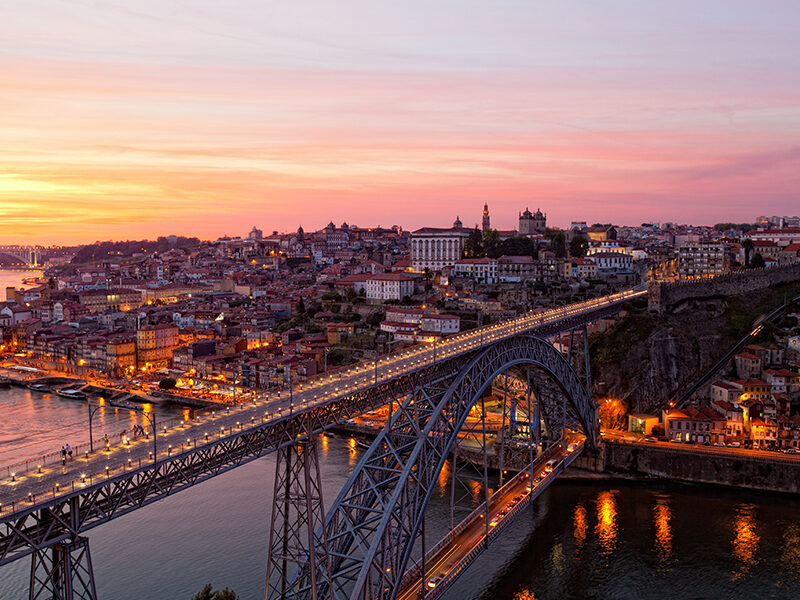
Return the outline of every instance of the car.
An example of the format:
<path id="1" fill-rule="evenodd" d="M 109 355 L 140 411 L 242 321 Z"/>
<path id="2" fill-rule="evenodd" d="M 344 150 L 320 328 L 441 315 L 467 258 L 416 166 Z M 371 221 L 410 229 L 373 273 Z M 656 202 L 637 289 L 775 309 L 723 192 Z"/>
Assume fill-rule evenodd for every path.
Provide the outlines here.
<path id="1" fill-rule="evenodd" d="M 516 495 L 512 500 L 513 503 L 515 504 L 519 503 L 522 499 L 522 496 L 520 495 Z"/>
<path id="2" fill-rule="evenodd" d="M 719 447 L 725 447 L 725 443 L 723 442 L 716 442 L 712 445 L 714 446 Z"/>
<path id="3" fill-rule="evenodd" d="M 556 464 L 556 460 L 548 460 L 546 464 L 544 470 L 545 473 L 549 473 L 552 472 Z"/>
<path id="4" fill-rule="evenodd" d="M 503 518 L 507 513 L 508 515 L 509 510 L 507 507 L 502 509 L 497 513 L 497 517 Z"/>
<path id="5" fill-rule="evenodd" d="M 435 588 L 438 583 L 442 580 L 442 576 L 435 576 L 428 580 L 427 585 L 430 588 Z"/>
<path id="6" fill-rule="evenodd" d="M 498 524 L 499 520 L 500 519 L 496 517 L 490 521 L 489 526 L 490 527 L 494 527 Z"/>
<path id="7" fill-rule="evenodd" d="M 670 443 L 681 443 L 683 442 L 679 439 L 675 438 L 669 440 Z"/>
<path id="8" fill-rule="evenodd" d="M 528 486 L 525 487 L 525 493 L 528 494 L 531 492 L 532 488 L 529 484 Z"/>
<path id="9" fill-rule="evenodd" d="M 797 450 L 794 448 L 788 448 L 782 451 L 786 454 L 797 454 Z"/>
<path id="10" fill-rule="evenodd" d="M 572 443 L 571 443 L 567 446 L 567 450 L 566 448 L 567 453 L 572 453 L 577 448 L 576 444 Z"/>
<path id="11" fill-rule="evenodd" d="M 732 442 L 728 444 L 728 447 L 734 448 L 738 448 L 742 445 L 738 442 Z"/>
<path id="12" fill-rule="evenodd" d="M 645 437 L 645 442 L 652 443 L 653 443 L 657 442 L 656 438 L 652 437 Z"/>

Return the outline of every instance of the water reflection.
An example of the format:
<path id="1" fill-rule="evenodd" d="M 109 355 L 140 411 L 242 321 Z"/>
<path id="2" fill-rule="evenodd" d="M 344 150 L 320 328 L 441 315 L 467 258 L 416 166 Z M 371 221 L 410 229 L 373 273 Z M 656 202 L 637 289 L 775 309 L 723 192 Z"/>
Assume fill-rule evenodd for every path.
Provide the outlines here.
<path id="1" fill-rule="evenodd" d="M 604 491 L 598 494 L 596 503 L 597 517 L 598 521 L 595 530 L 602 554 L 607 555 L 611 554 L 615 549 L 617 530 L 617 510 L 614 492 L 608 491 Z"/>
<path id="2" fill-rule="evenodd" d="M 733 523 L 734 535 L 732 542 L 734 556 L 740 563 L 740 571 L 734 574 L 734 580 L 747 574 L 754 565 L 758 562 L 755 556 L 758 550 L 760 538 L 756 530 L 755 505 L 740 505 L 737 508 Z"/>
<path id="3" fill-rule="evenodd" d="M 437 482 L 438 484 L 440 497 L 444 497 L 445 492 L 448 488 L 448 484 L 449 484 L 453 466 L 451 460 L 446 460 L 441 471 L 440 471 Z"/>
<path id="4" fill-rule="evenodd" d="M 672 516 L 671 511 L 666 497 L 662 496 L 658 496 L 653 511 L 653 516 L 655 528 L 655 551 L 662 563 L 668 560 L 672 557 L 672 534 L 670 521 Z"/>
<path id="5" fill-rule="evenodd" d="M 796 523 L 792 523 L 787 526 L 783 536 L 783 547 L 781 555 L 781 561 L 785 569 L 792 571 L 796 573 L 800 573 L 800 526 Z"/>
<path id="6" fill-rule="evenodd" d="M 575 507 L 573 515 L 574 534 L 575 542 L 578 547 L 582 547 L 586 539 L 588 525 L 587 524 L 587 510 L 580 504 Z"/>

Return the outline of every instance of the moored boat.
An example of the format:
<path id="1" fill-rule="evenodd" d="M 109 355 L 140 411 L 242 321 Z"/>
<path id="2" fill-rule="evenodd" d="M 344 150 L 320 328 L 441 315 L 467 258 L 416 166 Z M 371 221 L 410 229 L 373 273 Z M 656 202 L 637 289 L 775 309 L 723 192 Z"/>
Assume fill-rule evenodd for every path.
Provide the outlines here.
<path id="1" fill-rule="evenodd" d="M 49 386 L 46 385 L 41 383 L 33 383 L 28 386 L 30 390 L 34 391 L 43 392 L 49 392 L 50 390 Z"/>
<path id="2" fill-rule="evenodd" d="M 57 395 L 64 398 L 71 399 L 80 400 L 84 400 L 88 397 L 86 393 L 76 389 L 62 389 L 57 391 Z"/>

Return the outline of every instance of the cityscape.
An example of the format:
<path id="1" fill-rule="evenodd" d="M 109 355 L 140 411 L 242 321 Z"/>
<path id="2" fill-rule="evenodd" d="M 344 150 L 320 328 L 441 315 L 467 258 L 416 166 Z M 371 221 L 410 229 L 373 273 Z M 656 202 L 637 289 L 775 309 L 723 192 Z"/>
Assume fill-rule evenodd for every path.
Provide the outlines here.
<path id="1" fill-rule="evenodd" d="M 607 6 L 462 6 L 283 6 L 246 2 L 224 11 L 212 3 L 66 4 L 44 1 L 8 9 L 10 51 L 1 56 L 9 88 L 0 194 L 0 600 L 429 600 L 458 598 L 512 600 L 800 597 L 800 224 L 798 192 L 796 36 L 790 24 L 799 7 L 778 1 L 770 17 L 750 5 L 638 9 L 616 0 Z"/>

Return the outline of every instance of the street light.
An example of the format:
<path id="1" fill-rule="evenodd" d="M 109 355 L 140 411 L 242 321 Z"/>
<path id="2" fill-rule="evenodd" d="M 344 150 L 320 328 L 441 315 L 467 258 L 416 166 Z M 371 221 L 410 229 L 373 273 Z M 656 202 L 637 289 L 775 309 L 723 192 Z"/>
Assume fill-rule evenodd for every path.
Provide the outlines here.
<path id="1" fill-rule="evenodd" d="M 87 407 L 89 411 L 89 434 L 90 452 L 93 452 L 93 420 L 94 414 L 103 406 L 99 404 L 92 406 L 91 402 L 87 402 Z"/>

